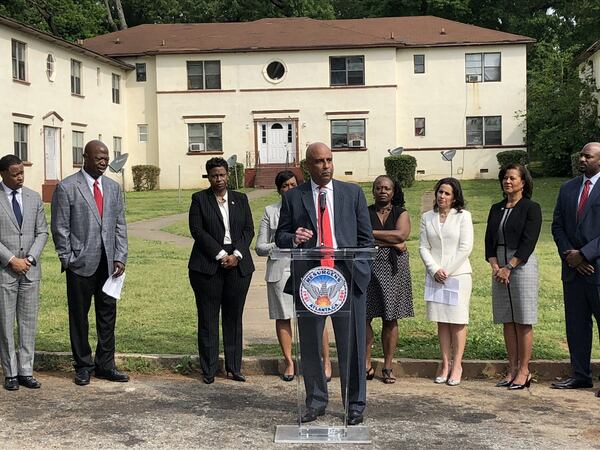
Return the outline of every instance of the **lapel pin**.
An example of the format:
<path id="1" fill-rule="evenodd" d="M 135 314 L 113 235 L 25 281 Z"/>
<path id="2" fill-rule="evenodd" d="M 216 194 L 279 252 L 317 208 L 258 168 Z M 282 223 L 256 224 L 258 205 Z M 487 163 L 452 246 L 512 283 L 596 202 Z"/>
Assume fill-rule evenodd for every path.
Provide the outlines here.
<path id="1" fill-rule="evenodd" d="M 235 205 L 235 202 L 233 201 L 232 200 L 231 205 Z"/>

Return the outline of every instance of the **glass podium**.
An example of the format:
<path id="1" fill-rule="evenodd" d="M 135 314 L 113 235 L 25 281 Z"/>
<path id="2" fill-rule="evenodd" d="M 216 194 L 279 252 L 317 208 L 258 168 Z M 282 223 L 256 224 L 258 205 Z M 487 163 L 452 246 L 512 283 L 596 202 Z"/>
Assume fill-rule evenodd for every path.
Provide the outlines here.
<path id="1" fill-rule="evenodd" d="M 297 384 L 297 424 L 281 425 L 276 426 L 275 443 L 371 443 L 369 428 L 364 425 L 347 426 L 348 408 L 348 384 L 351 357 L 347 357 L 345 364 L 338 363 L 338 370 L 342 387 L 342 411 L 327 407 L 324 414 L 317 422 L 302 423 L 301 419 L 306 410 L 305 401 L 306 395 L 302 348 L 306 351 L 305 360 L 314 361 L 315 355 L 321 356 L 321 346 L 316 345 L 306 348 L 313 343 L 300 345 L 301 332 L 298 322 L 310 323 L 319 316 L 335 320 L 336 347 L 339 348 L 338 333 L 344 340 L 352 336 L 354 288 L 352 281 L 356 270 L 370 270 L 369 261 L 373 260 L 376 254 L 376 248 L 350 248 L 334 249 L 320 247 L 316 248 L 275 249 L 270 256 L 274 259 L 288 259 L 291 265 L 291 279 L 286 288 L 292 288 L 288 293 L 293 293 L 295 310 L 293 338 Z M 308 386 L 321 385 L 325 375 L 315 377 L 320 380 L 314 383 L 314 371 Z M 352 342 L 345 342 L 346 354 L 351 355 Z M 325 382 L 324 391 L 327 398 L 327 386 Z M 338 362 L 342 359 L 338 350 Z M 326 425 L 322 425 L 326 421 L 334 422 Z"/>

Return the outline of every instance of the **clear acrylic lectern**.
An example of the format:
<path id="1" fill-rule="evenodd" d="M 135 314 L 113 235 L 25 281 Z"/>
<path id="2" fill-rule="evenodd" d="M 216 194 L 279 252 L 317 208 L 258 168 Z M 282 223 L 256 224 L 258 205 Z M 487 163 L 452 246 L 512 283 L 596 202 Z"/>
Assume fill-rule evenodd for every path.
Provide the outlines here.
<path id="1" fill-rule="evenodd" d="M 298 329 L 298 319 L 311 317 L 315 315 L 339 318 L 346 318 L 348 329 L 346 335 L 351 336 L 350 329 L 353 319 L 353 279 L 357 263 L 364 264 L 374 259 L 376 252 L 375 248 L 355 248 L 333 249 L 320 247 L 316 248 L 276 249 L 271 254 L 272 259 L 289 259 L 291 266 L 291 285 L 294 298 L 295 311 L 294 330 L 294 348 L 297 377 L 297 423 L 293 425 L 277 425 L 275 436 L 275 443 L 371 443 L 369 428 L 363 425 L 347 426 L 348 404 L 348 382 L 343 393 L 343 411 L 337 411 L 327 408 L 325 416 L 319 419 L 319 426 L 313 422 L 301 424 L 301 418 L 305 411 L 305 395 L 301 348 Z M 344 367 L 338 367 L 339 373 L 347 375 L 343 378 L 348 381 L 350 357 Z M 328 420 L 334 420 L 338 424 L 321 425 Z M 314 352 L 320 353 L 320 348 L 314 348 Z"/>

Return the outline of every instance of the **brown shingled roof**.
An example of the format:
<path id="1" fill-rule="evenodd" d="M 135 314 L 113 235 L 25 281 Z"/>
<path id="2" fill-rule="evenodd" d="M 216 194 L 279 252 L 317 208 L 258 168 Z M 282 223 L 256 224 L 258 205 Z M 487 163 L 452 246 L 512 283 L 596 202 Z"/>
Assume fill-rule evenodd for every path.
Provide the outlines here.
<path id="1" fill-rule="evenodd" d="M 320 49 L 391 47 L 425 47 L 471 45 L 533 43 L 533 38 L 492 30 L 432 16 L 398 17 L 339 20 L 318 20 L 306 18 L 268 18 L 251 22 L 229 23 L 175 24 L 146 24 L 85 40 L 84 44 L 87 48 L 113 57 L 134 55 L 256 51 Z"/>

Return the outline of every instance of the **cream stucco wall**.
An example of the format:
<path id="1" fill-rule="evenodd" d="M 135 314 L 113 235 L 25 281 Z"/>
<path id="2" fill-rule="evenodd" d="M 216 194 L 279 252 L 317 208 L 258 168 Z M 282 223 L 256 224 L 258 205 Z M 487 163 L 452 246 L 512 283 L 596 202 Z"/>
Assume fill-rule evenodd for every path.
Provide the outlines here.
<path id="1" fill-rule="evenodd" d="M 60 128 L 60 143 L 61 151 L 60 174 L 62 178 L 80 169 L 73 166 L 72 149 L 72 131 L 84 131 L 84 143 L 101 135 L 112 153 L 112 136 L 122 136 L 124 149 L 127 141 L 126 133 L 127 101 L 124 92 L 126 72 L 117 67 L 35 37 L 6 27 L 0 27 L 0 84 L 2 88 L 0 132 L 0 146 L 2 154 L 13 153 L 14 143 L 14 122 L 29 124 L 28 147 L 28 159 L 31 164 L 26 167 L 26 185 L 39 192 L 45 180 L 44 163 L 45 165 L 43 126 L 52 126 Z M 16 82 L 12 80 L 11 47 L 11 38 L 27 44 L 26 64 L 27 84 Z M 71 59 L 82 61 L 82 96 L 72 96 L 70 89 Z M 121 104 L 112 104 L 111 77 L 112 72 L 121 76 Z M 46 58 L 51 52 L 56 60 L 54 81 L 50 81 L 46 74 Z M 14 116 L 14 113 L 34 117 L 30 118 Z M 51 111 L 56 113 L 44 119 Z M 99 81 L 97 75 L 98 67 L 100 71 Z M 78 123 L 86 126 L 74 125 Z"/>

